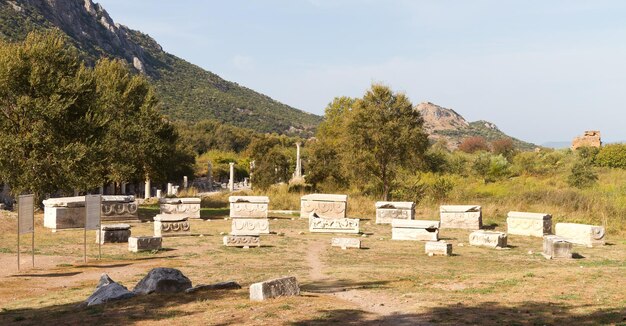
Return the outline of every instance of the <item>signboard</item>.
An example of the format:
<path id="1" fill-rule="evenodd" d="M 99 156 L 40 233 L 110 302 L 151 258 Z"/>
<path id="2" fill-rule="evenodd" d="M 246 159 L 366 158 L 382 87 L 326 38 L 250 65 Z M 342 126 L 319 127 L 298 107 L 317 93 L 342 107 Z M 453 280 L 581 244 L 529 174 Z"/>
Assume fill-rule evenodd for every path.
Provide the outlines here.
<path id="1" fill-rule="evenodd" d="M 22 195 L 18 197 L 18 232 L 21 234 L 34 233 L 34 195 Z"/>
<path id="2" fill-rule="evenodd" d="M 86 195 L 85 198 L 86 217 L 85 226 L 85 230 L 100 230 L 101 206 L 101 195 Z"/>

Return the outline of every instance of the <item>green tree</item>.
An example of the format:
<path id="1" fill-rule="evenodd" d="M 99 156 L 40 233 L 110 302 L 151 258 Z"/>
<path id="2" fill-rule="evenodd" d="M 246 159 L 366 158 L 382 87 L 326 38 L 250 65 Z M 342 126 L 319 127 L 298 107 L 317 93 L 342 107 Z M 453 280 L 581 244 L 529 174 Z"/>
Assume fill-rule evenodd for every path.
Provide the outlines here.
<path id="1" fill-rule="evenodd" d="M 568 177 L 567 181 L 570 186 L 578 188 L 584 188 L 589 187 L 595 184 L 598 179 L 598 174 L 594 171 L 592 166 L 589 161 L 585 160 L 580 160 L 574 164 Z"/>
<path id="2" fill-rule="evenodd" d="M 626 169 L 626 144 L 611 144 L 605 146 L 600 149 L 599 153 L 595 156 L 594 161 L 597 165 L 616 168 Z"/>

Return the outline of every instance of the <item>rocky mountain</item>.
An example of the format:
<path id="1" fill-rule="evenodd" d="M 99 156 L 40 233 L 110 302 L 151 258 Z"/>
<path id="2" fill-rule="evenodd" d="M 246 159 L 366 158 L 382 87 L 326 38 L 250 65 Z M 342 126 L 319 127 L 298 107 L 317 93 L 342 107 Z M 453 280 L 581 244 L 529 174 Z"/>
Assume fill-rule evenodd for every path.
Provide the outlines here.
<path id="1" fill-rule="evenodd" d="M 439 106 L 430 102 L 422 102 L 415 107 L 422 115 L 424 119 L 424 126 L 429 135 L 429 138 L 433 141 L 444 140 L 447 144 L 448 148 L 453 149 L 457 147 L 467 137 L 479 136 L 484 138 L 489 141 L 498 140 L 504 138 L 511 138 L 516 146 L 520 149 L 527 150 L 535 148 L 536 145 L 511 137 L 500 131 L 496 125 L 490 122 L 482 120 L 473 122 L 469 122 L 454 110 Z"/>
<path id="2" fill-rule="evenodd" d="M 29 31 L 56 28 L 64 32 L 77 48 L 81 50 L 86 61 L 92 64 L 102 57 L 107 57 L 123 59 L 139 73 L 144 73 L 152 80 L 159 93 L 162 103 L 162 111 L 171 119 L 193 122 L 203 119 L 212 119 L 262 132 L 290 133 L 307 135 L 311 134 L 317 124 L 321 121 L 321 117 L 299 110 L 274 100 L 269 97 L 225 79 L 164 51 L 156 41 L 147 35 L 115 22 L 102 6 L 89 0 L 0 0 L 0 38 L 9 41 L 23 40 Z"/>

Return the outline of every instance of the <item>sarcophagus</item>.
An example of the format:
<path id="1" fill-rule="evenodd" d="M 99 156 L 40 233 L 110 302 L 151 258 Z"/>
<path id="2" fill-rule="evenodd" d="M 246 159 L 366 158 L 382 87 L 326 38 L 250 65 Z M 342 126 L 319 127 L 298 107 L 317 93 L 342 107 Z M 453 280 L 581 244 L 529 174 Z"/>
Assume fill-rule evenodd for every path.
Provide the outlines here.
<path id="1" fill-rule="evenodd" d="M 440 213 L 441 229 L 445 228 L 452 229 L 456 228 L 460 229 L 479 230 L 482 226 L 482 217 L 481 206 L 473 205 L 442 205 L 440 208 Z"/>
<path id="2" fill-rule="evenodd" d="M 269 197 L 265 196 L 229 196 L 230 208 L 230 218 L 268 218 L 268 213 Z"/>
<path id="3" fill-rule="evenodd" d="M 201 198 L 159 198 L 160 208 L 160 214 L 186 214 L 190 218 L 200 218 L 200 212 Z"/>
<path id="4" fill-rule="evenodd" d="M 309 194 L 301 197 L 301 211 L 300 218 L 309 218 L 311 213 L 315 213 L 326 218 L 336 219 L 337 218 L 346 218 L 347 206 L 347 195 L 323 194 Z"/>
<path id="5" fill-rule="evenodd" d="M 589 247 L 601 246 L 605 244 L 605 231 L 604 227 L 584 224 L 570 223 L 557 223 L 555 226 L 555 234 L 566 239 L 572 243 Z"/>
<path id="6" fill-rule="evenodd" d="M 411 202 L 392 202 L 382 201 L 380 202 L 376 202 L 376 224 L 390 224 L 393 219 L 400 219 L 413 220 L 415 215 L 415 203 Z"/>
<path id="7" fill-rule="evenodd" d="M 392 240 L 405 240 L 428 241 L 438 241 L 439 225 L 439 221 L 415 220 L 394 219 L 392 222 Z"/>
<path id="8" fill-rule="evenodd" d="M 507 222 L 507 234 L 542 237 L 552 232 L 552 219 L 551 215 L 542 213 L 516 212 L 512 211 L 508 213 Z"/>

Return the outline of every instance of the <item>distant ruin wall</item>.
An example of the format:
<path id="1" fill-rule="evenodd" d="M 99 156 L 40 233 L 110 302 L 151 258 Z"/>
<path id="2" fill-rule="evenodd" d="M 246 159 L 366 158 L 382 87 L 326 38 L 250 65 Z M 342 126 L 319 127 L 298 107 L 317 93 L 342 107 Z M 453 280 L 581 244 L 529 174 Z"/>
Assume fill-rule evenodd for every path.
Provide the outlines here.
<path id="1" fill-rule="evenodd" d="M 602 146 L 600 131 L 591 130 L 593 131 L 585 131 L 583 135 L 575 138 L 572 142 L 571 150 L 575 150 L 581 147 L 600 147 Z"/>

